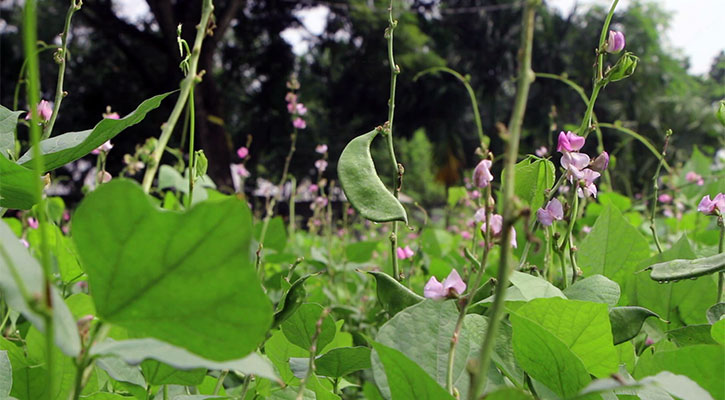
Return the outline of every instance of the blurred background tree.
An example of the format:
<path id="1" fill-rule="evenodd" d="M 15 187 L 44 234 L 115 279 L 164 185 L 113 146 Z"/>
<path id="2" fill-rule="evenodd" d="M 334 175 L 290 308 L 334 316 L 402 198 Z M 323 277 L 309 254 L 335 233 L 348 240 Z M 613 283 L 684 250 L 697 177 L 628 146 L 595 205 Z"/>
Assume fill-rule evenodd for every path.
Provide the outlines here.
<path id="1" fill-rule="evenodd" d="M 200 65 L 207 73 L 196 90 L 197 134 L 210 162 L 210 176 L 223 187 L 230 187 L 229 163 L 235 161 L 234 150 L 252 136 L 250 168 L 254 175 L 277 181 L 288 145 L 291 125 L 285 105 L 286 81 L 295 73 L 301 83 L 300 98 L 309 110 L 291 170 L 299 178 L 313 175 L 316 143 L 328 143 L 331 163 L 327 175 L 334 179 L 335 161 L 348 140 L 383 123 L 387 115 L 389 69 L 383 33 L 387 24 L 387 0 L 215 0 L 215 35 L 206 39 Z M 461 185 L 465 170 L 474 166 L 477 140 L 470 104 L 462 85 L 449 75 L 427 75 L 414 82 L 414 74 L 434 66 L 446 66 L 470 76 L 494 155 L 504 152 L 495 124 L 507 121 L 514 92 L 515 55 L 517 48 L 521 2 L 516 0 L 397 0 L 396 13 L 400 23 L 395 35 L 396 60 L 402 71 L 398 81 L 395 133 L 401 160 L 406 166 L 406 179 L 411 197 L 429 205 L 444 201 L 443 185 Z M 68 92 L 54 134 L 91 128 L 109 105 L 123 116 L 133 110 L 144 98 L 177 88 L 181 77 L 176 36 L 176 24 L 182 24 L 184 38 L 191 42 L 200 11 L 200 1 L 146 0 L 150 11 L 133 22 L 121 16 L 111 0 L 86 0 L 74 20 L 65 88 Z M 665 129 L 674 130 L 673 147 L 679 160 L 685 160 L 695 144 L 710 154 L 723 146 L 724 131 L 714 117 L 714 103 L 725 96 L 725 51 L 721 53 L 706 76 L 689 75 L 687 58 L 669 47 L 663 36 L 671 17 L 652 2 L 636 1 L 616 13 L 612 25 L 627 35 L 627 49 L 642 58 L 634 77 L 607 86 L 594 109 L 601 122 L 620 122 L 662 147 Z M 563 74 L 590 91 L 594 50 L 607 9 L 593 7 L 563 15 L 545 3 L 537 17 L 533 66 L 536 72 Z M 531 88 L 521 151 L 530 152 L 543 145 L 552 148 L 554 133 L 580 123 L 585 107 L 578 94 L 559 81 L 539 78 Z M 614 130 L 604 129 L 604 145 L 618 160 L 611 177 L 616 190 L 639 192 L 654 173 L 655 158 L 639 156 L 645 147 Z M 21 0 L 3 3 L 0 42 L 0 103 L 11 107 L 22 59 L 19 31 Z M 172 103 L 168 102 L 146 120 L 115 138 L 108 169 L 115 174 L 123 167 L 122 158 L 148 137 L 156 137 Z M 281 33 L 290 28 L 304 28 L 299 12 L 317 7 L 328 9 L 324 31 L 307 42 L 309 52 L 298 57 Z M 52 44 L 62 27 L 67 1 L 40 0 L 39 39 Z M 56 71 L 51 50 L 41 54 L 43 98 L 50 99 L 54 94 Z M 179 131 L 170 145 L 179 146 L 183 138 Z M 19 109 L 28 108 L 21 95 Z M 585 150 L 594 153 L 593 142 Z"/>

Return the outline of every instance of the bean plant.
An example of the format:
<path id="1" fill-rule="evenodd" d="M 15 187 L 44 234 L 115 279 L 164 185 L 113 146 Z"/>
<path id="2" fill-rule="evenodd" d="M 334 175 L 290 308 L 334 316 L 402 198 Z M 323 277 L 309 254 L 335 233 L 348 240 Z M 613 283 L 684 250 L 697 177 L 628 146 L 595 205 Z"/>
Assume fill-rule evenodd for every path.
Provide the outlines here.
<path id="1" fill-rule="evenodd" d="M 212 0 L 204 0 L 193 44 L 178 37 L 180 67 L 184 75 L 178 90 L 153 96 L 123 117 L 110 109 L 93 128 L 65 133 L 54 132 L 54 124 L 63 104 L 69 28 L 83 1 L 70 0 L 60 46 L 38 46 L 36 34 L 37 1 L 25 0 L 23 19 L 25 61 L 16 93 L 24 90 L 29 110 L 0 108 L 0 398 L 31 399 L 626 399 L 725 399 L 725 308 L 723 282 L 725 271 L 725 175 L 711 171 L 712 160 L 695 148 L 690 161 L 681 166 L 668 163 L 668 138 L 681 132 L 661 132 L 665 145 L 659 150 L 644 137 L 618 123 L 599 122 L 593 108 L 602 90 L 621 90 L 638 67 L 639 58 L 627 50 L 625 35 L 609 26 L 619 0 L 613 0 L 592 55 L 591 93 L 559 71 L 532 71 L 532 52 L 538 0 L 523 1 L 515 101 L 509 121 L 499 129 L 506 153 L 493 155 L 469 76 L 445 67 L 433 67 L 411 78 L 395 63 L 396 2 L 390 1 L 385 36 L 389 74 L 388 116 L 348 143 L 337 159 L 337 171 L 328 170 L 328 146 L 318 143 L 314 177 L 301 185 L 289 170 L 298 138 L 305 136 L 307 109 L 298 90 L 303 83 L 292 77 L 287 85 L 290 145 L 279 183 L 266 186 L 261 207 L 245 191 L 251 139 L 236 152 L 238 162 L 229 166 L 235 182 L 234 192 L 218 190 L 206 173 L 207 157 L 195 145 L 194 87 L 205 77 L 197 65 L 204 38 L 214 31 Z M 431 74 L 448 74 L 462 84 L 471 102 L 479 144 L 469 151 L 479 159 L 465 185 L 448 190 L 449 225 L 442 229 L 420 206 L 400 201 L 405 190 L 405 162 L 396 158 L 394 118 L 398 79 L 424 79 Z M 530 87 L 543 79 L 555 79 L 579 93 L 587 108 L 580 124 L 554 134 L 556 147 L 520 155 L 519 145 Z M 649 196 L 635 200 L 612 191 L 608 170 L 614 163 L 601 129 L 612 129 L 641 143 L 658 165 Z M 122 176 L 113 177 L 104 169 L 114 138 L 152 113 L 164 102 L 175 102 L 158 138 L 138 145 L 134 154 L 125 154 Z M 85 157 L 97 161 L 85 196 L 75 208 L 46 193 L 57 169 Z M 54 103 L 40 99 L 38 52 L 52 49 L 59 68 Z M 390 163 L 382 166 L 393 186 L 387 187 L 377 172 L 370 148 L 375 140 L 384 140 Z M 299 226 L 295 211 L 296 198 L 310 198 L 312 215 L 307 226 Z M 169 148 L 170 137 L 182 130 L 182 148 Z M 27 125 L 30 143 L 19 141 L 18 125 Z M 276 205 L 289 199 L 289 214 L 284 219 Z M 160 162 L 166 152 L 178 160 L 173 166 Z"/>

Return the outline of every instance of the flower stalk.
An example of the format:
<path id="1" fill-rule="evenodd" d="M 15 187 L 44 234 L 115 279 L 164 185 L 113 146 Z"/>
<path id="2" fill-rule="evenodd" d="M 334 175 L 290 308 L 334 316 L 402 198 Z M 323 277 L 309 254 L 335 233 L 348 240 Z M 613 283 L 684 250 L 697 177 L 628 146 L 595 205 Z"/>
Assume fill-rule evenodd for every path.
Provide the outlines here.
<path id="1" fill-rule="evenodd" d="M 654 191 L 650 216 L 650 229 L 652 233 L 655 244 L 659 253 L 663 253 L 663 250 L 657 233 L 655 216 L 659 194 L 659 177 L 668 148 L 670 138 L 673 134 L 671 129 L 668 129 L 665 136 L 665 141 L 661 155 L 660 161 L 653 178 L 653 187 Z"/>

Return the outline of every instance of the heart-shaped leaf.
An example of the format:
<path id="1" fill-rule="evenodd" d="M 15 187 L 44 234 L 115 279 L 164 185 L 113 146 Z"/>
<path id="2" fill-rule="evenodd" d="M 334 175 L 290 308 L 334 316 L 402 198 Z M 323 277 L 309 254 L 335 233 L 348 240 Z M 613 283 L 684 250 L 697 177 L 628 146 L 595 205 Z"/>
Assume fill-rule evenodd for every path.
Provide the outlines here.
<path id="1" fill-rule="evenodd" d="M 16 128 L 18 116 L 24 112 L 22 111 L 12 111 L 1 105 L 0 106 L 0 154 L 7 159 L 10 152 L 14 153 L 15 145 L 15 136 L 14 132 Z"/>
<path id="2" fill-rule="evenodd" d="M 312 303 L 307 303 L 301 305 L 294 314 L 281 324 L 282 332 L 289 341 L 305 350 L 309 350 L 312 345 L 312 340 L 315 335 L 317 330 L 320 329 L 316 344 L 317 349 L 322 349 L 334 339 L 336 332 L 334 320 L 329 315 L 325 316 L 320 327 L 316 326 L 323 313 L 322 306 Z"/>
<path id="3" fill-rule="evenodd" d="M 376 280 L 378 300 L 385 310 L 389 312 L 391 316 L 408 307 L 423 301 L 423 297 L 413 292 L 389 275 L 383 272 L 375 271 L 367 271 L 367 273 L 373 276 Z"/>
<path id="4" fill-rule="evenodd" d="M 407 213 L 401 204 L 384 185 L 376 172 L 370 151 L 372 141 L 378 133 L 377 129 L 352 139 L 343 151 L 338 162 L 338 175 L 346 197 L 358 212 L 366 219 L 377 222 L 400 221 L 407 223 Z"/>
<path id="5" fill-rule="evenodd" d="M 610 306 L 615 306 L 619 300 L 621 293 L 619 285 L 615 282 L 602 275 L 595 275 L 576 281 L 573 285 L 567 288 L 563 291 L 567 298 L 574 300 L 580 300 L 607 304 Z"/>
<path id="6" fill-rule="evenodd" d="M 272 321 L 272 307 L 262 289 L 250 259 L 249 251 L 252 228 L 250 212 L 246 204 L 235 198 L 199 204 L 185 214 L 159 210 L 135 182 L 124 180 L 114 180 L 88 195 L 78 208 L 73 219 L 73 234 L 83 266 L 89 278 L 90 287 L 99 317 L 126 328 L 135 335 L 155 337 L 213 360 L 225 360 L 241 358 L 254 350 L 263 339 Z"/>
<path id="7" fill-rule="evenodd" d="M 0 159 L 0 207 L 26 210 L 31 208 L 36 202 L 36 192 L 38 187 L 37 182 L 40 178 L 31 170 L 17 164 L 2 156 Z"/>
<path id="8" fill-rule="evenodd" d="M 655 317 L 660 318 L 659 315 L 645 308 L 637 306 L 627 306 L 623 307 L 615 307 L 609 310 L 609 314 L 614 342 L 615 345 L 625 342 L 635 337 L 639 332 L 645 320 L 649 317 Z"/>
<path id="9" fill-rule="evenodd" d="M 40 142 L 41 151 L 44 155 L 43 159 L 45 171 L 50 171 L 82 157 L 86 155 L 127 128 L 140 122 L 144 119 L 147 113 L 157 108 L 163 99 L 175 92 L 170 92 L 152 97 L 144 101 L 131 113 L 120 119 L 112 119 L 104 118 L 92 129 L 76 132 L 70 132 L 47 139 Z M 33 156 L 32 148 L 18 160 L 18 164 L 28 166 Z"/>
<path id="10" fill-rule="evenodd" d="M 712 256 L 692 260 L 684 259 L 678 259 L 655 264 L 646 269 L 651 270 L 650 274 L 650 278 L 659 282 L 669 282 L 698 277 L 715 273 L 725 270 L 725 253 L 720 253 Z"/>
<path id="11" fill-rule="evenodd" d="M 333 349 L 321 356 L 315 361 L 316 369 L 316 374 L 336 378 L 342 377 L 356 371 L 371 367 L 370 355 L 371 351 L 368 347 L 345 347 Z"/>
<path id="12" fill-rule="evenodd" d="M 309 278 L 318 274 L 308 274 L 302 277 L 301 277 L 294 282 L 283 296 L 282 300 L 280 300 L 281 308 L 274 314 L 274 322 L 272 328 L 273 330 L 277 327 L 294 313 L 301 306 L 305 299 L 306 295 L 306 291 L 304 287 L 304 282 Z"/>

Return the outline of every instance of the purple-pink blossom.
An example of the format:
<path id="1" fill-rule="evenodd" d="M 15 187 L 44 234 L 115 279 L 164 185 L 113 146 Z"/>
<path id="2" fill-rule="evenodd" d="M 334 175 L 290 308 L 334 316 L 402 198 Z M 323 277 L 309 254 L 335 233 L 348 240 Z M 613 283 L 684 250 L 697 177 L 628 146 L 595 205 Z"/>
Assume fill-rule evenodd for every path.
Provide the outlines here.
<path id="1" fill-rule="evenodd" d="M 480 161 L 474 170 L 473 177 L 473 181 L 475 186 L 479 188 L 483 188 L 487 187 L 494 178 L 490 171 L 491 164 L 491 160 L 485 159 Z"/>
<path id="2" fill-rule="evenodd" d="M 491 233 L 495 239 L 501 236 L 503 228 L 503 217 L 498 214 L 493 214 L 490 216 L 491 226 Z M 510 233 L 510 243 L 513 248 L 517 248 L 516 231 L 512 225 Z M 487 228 L 485 213 L 482 215 L 483 223 L 481 226 L 481 230 L 485 236 Z"/>
<path id="3" fill-rule="evenodd" d="M 537 212 L 537 218 L 540 223 L 544 226 L 551 226 L 554 220 L 563 220 L 563 208 L 561 203 L 558 199 L 554 198 L 548 202 L 544 208 L 540 208 Z"/>
<path id="4" fill-rule="evenodd" d="M 46 122 L 50 120 L 53 112 L 52 108 L 49 102 L 45 100 L 41 100 L 37 106 L 36 109 L 40 118 L 42 122 Z M 32 117 L 30 112 L 26 115 L 25 120 L 31 120 Z"/>
<path id="5" fill-rule="evenodd" d="M 92 154 L 97 155 L 101 153 L 101 152 L 108 153 L 113 148 L 113 144 L 108 140 L 102 144 L 91 152 Z"/>
<path id="6" fill-rule="evenodd" d="M 609 154 L 605 151 L 604 151 L 593 160 L 590 166 L 591 169 L 600 173 L 606 170 L 608 166 L 610 159 Z"/>
<path id="7" fill-rule="evenodd" d="M 578 151 L 584 146 L 585 142 L 585 138 L 577 135 L 569 131 L 565 133 L 566 132 L 561 131 L 558 137 L 557 151 L 562 152 L 566 151 L 567 152 Z"/>
<path id="8" fill-rule="evenodd" d="M 703 197 L 698 205 L 698 211 L 702 212 L 706 214 L 721 214 L 725 213 L 725 194 L 719 193 L 712 200 L 709 195 Z"/>
<path id="9" fill-rule="evenodd" d="M 247 178 L 251 175 L 249 171 L 246 168 L 244 164 L 240 163 L 231 165 L 233 173 L 242 177 L 243 178 Z"/>
<path id="10" fill-rule="evenodd" d="M 120 119 L 120 115 L 116 112 L 111 112 L 109 113 L 103 114 L 103 117 L 106 119 L 111 119 L 116 120 Z"/>
<path id="11" fill-rule="evenodd" d="M 704 181 L 701 175 L 698 174 L 693 171 L 691 171 L 687 173 L 685 177 L 687 181 L 691 183 L 695 183 L 699 186 L 700 186 L 704 185 Z"/>
<path id="12" fill-rule="evenodd" d="M 298 115 L 304 115 L 307 113 L 307 109 L 304 105 L 303 103 L 298 103 L 296 104 L 296 108 L 295 110 Z"/>
<path id="13" fill-rule="evenodd" d="M 320 154 L 323 154 L 327 152 L 328 150 L 328 146 L 325 144 L 321 144 L 316 146 L 315 151 Z"/>
<path id="14" fill-rule="evenodd" d="M 27 221 L 28 225 L 31 229 L 37 229 L 39 226 L 38 220 L 32 217 L 28 217 Z"/>
<path id="15" fill-rule="evenodd" d="M 600 173 L 590 169 L 586 169 L 581 172 L 580 181 L 580 185 L 577 189 L 577 193 L 580 198 L 592 196 L 596 198 L 597 196 L 597 188 L 593 181 L 600 177 Z"/>
<path id="16" fill-rule="evenodd" d="M 581 179 L 581 174 L 582 170 L 588 166 L 590 162 L 589 156 L 583 153 L 573 152 L 567 152 L 562 155 L 561 160 L 561 164 L 567 171 L 570 180 L 572 183 L 574 178 Z"/>
<path id="17" fill-rule="evenodd" d="M 449 297 L 456 297 L 460 295 L 465 291 L 467 286 L 458 273 L 456 269 L 452 269 L 448 276 L 444 280 L 441 284 L 433 275 L 429 280 L 424 287 L 424 297 L 432 299 L 441 299 Z"/>
<path id="18" fill-rule="evenodd" d="M 325 171 L 328 165 L 327 161 L 323 159 L 320 159 L 314 162 L 316 163 L 314 164 L 317 170 L 321 173 Z"/>
<path id="19" fill-rule="evenodd" d="M 543 146 L 542 146 L 535 150 L 535 154 L 539 157 L 543 157 L 547 155 L 548 154 L 548 150 L 547 147 Z"/>
<path id="20" fill-rule="evenodd" d="M 246 158 L 249 154 L 249 150 L 247 147 L 243 146 L 238 149 L 237 150 L 237 156 L 241 159 L 242 159 Z"/>
<path id="21" fill-rule="evenodd" d="M 398 247 L 396 251 L 397 257 L 399 259 L 405 259 L 412 258 L 414 254 L 414 251 L 408 246 L 403 247 L 405 248 L 399 247 Z"/>
<path id="22" fill-rule="evenodd" d="M 319 188 L 317 184 L 311 184 L 308 189 L 309 192 L 313 194 L 316 194 L 318 192 Z"/>
<path id="23" fill-rule="evenodd" d="M 298 117 L 293 120 L 293 126 L 298 129 L 304 129 L 306 128 L 306 124 L 305 120 L 299 117 Z"/>
<path id="24" fill-rule="evenodd" d="M 621 51 L 625 46 L 625 38 L 623 33 L 618 31 L 610 30 L 608 40 L 607 39 L 605 50 L 609 53 L 617 53 Z"/>
<path id="25" fill-rule="evenodd" d="M 670 203 L 673 199 L 671 195 L 667 194 L 660 194 L 658 197 L 658 201 L 661 203 Z"/>
<path id="26" fill-rule="evenodd" d="M 469 231 L 465 230 L 461 232 L 461 236 L 464 240 L 468 240 L 472 239 L 473 236 L 472 235 Z"/>

